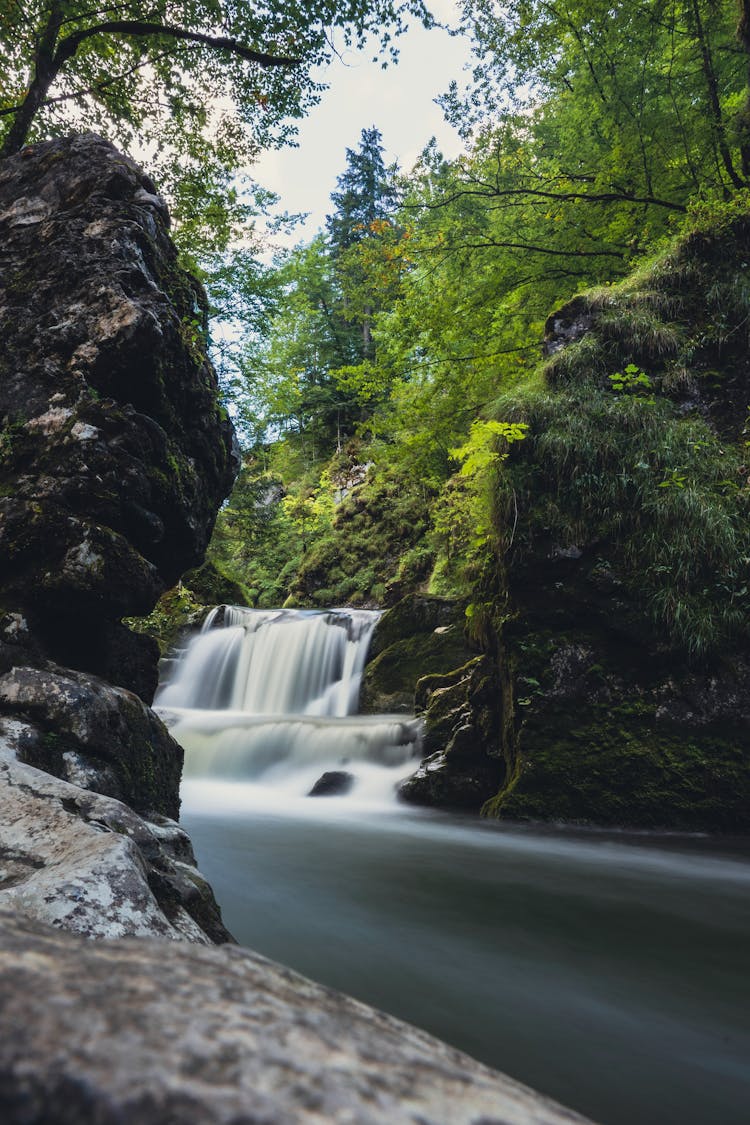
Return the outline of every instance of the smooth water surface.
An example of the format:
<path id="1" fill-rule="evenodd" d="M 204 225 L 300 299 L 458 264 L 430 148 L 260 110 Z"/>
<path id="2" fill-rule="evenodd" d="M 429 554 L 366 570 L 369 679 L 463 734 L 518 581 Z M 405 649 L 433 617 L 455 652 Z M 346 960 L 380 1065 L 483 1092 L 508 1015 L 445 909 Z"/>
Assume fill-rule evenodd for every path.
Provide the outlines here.
<path id="1" fill-rule="evenodd" d="M 243 944 L 416 1024 L 607 1125 L 746 1125 L 750 1118 L 750 994 L 747 963 L 750 946 L 750 865 L 740 856 L 713 854 L 711 841 L 601 836 L 504 828 L 408 810 L 358 805 L 336 798 L 293 799 L 286 793 L 235 782 L 191 780 L 184 785 L 183 823 L 193 837 L 200 865 L 213 885 L 230 929 Z"/>

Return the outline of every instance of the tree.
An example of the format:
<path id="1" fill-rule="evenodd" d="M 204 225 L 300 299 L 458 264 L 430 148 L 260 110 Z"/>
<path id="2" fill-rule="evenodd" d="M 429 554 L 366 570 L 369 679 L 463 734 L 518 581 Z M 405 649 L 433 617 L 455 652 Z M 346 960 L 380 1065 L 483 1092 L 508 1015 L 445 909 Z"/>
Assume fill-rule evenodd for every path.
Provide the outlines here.
<path id="1" fill-rule="evenodd" d="M 475 34 L 477 61 L 473 84 L 464 98 L 455 86 L 445 104 L 455 123 L 466 127 L 467 149 L 455 162 L 444 161 L 434 146 L 427 149 L 411 180 L 404 204 L 411 230 L 409 253 L 413 267 L 404 276 L 399 301 L 375 320 L 379 368 L 386 369 L 392 396 L 375 426 L 393 440 L 401 456 L 417 459 L 423 476 L 447 471 L 451 446 L 457 446 L 473 418 L 488 413 L 502 386 L 519 379 L 535 360 L 548 313 L 580 289 L 624 276 L 636 260 L 673 232 L 693 199 L 735 192 L 743 161 L 736 111 L 745 99 L 745 54 L 736 38 L 735 0 L 649 0 L 637 5 L 607 0 L 465 0 L 464 23 Z"/>
<path id="2" fill-rule="evenodd" d="M 619 0 L 514 0 L 501 5 L 490 0 L 463 0 L 463 24 L 474 37 L 477 60 L 469 97 L 462 97 L 454 84 L 445 106 L 465 131 L 509 113 L 527 113 L 532 130 L 546 141 L 546 152 L 559 151 L 561 142 L 571 155 L 551 179 L 548 166 L 526 168 L 526 181 L 518 184 L 518 192 L 550 200 L 564 198 L 598 202 L 680 207 L 689 193 L 714 189 L 729 190 L 750 186 L 742 167 L 750 162 L 750 147 L 745 154 L 740 107 L 747 104 L 750 37 L 737 27 L 738 0 L 646 0 L 638 5 Z"/>
<path id="3" fill-rule="evenodd" d="M 264 331 L 252 334 L 246 340 L 243 368 L 246 372 L 245 415 L 248 430 L 256 441 L 263 439 L 267 431 L 282 431 L 299 436 L 306 462 L 313 463 L 322 455 L 326 456 L 345 423 L 350 399 L 341 394 L 331 372 L 354 359 L 346 325 L 333 310 L 337 297 L 327 245 L 320 234 L 308 245 L 291 250 L 272 272 L 272 282 L 276 296 Z"/>
<path id="4" fill-rule="evenodd" d="M 345 322 L 354 327 L 359 339 L 359 354 L 353 362 L 373 359 L 372 319 L 377 309 L 387 303 L 382 272 L 372 269 L 379 253 L 386 244 L 401 236 L 394 221 L 398 203 L 397 172 L 396 166 L 386 167 L 381 134 L 376 127 L 362 129 L 359 150 L 346 149 L 347 168 L 337 179 L 338 190 L 330 195 L 336 209 L 326 219 L 329 251 L 340 290 L 339 312 Z"/>
<path id="5" fill-rule="evenodd" d="M 161 173 L 176 182 L 181 171 L 200 175 L 204 183 L 248 163 L 261 145 L 277 142 L 288 134 L 290 120 L 300 116 L 317 100 L 323 87 L 312 71 L 329 61 L 337 51 L 334 35 L 338 33 L 344 45 L 363 45 L 370 35 L 376 35 L 382 49 L 394 55 L 393 39 L 404 31 L 410 15 L 432 24 L 422 0 L 372 0 L 368 2 L 325 0 L 302 4 L 278 0 L 180 0 L 172 5 L 159 0 L 0 0 L 0 156 L 15 153 L 29 140 L 89 127 L 130 148 L 135 142 Z"/>
<path id="6" fill-rule="evenodd" d="M 334 213 L 325 219 L 332 252 L 336 255 L 369 237 L 376 223 L 391 219 L 398 203 L 394 168 L 386 168 L 382 138 L 378 128 L 374 127 L 362 129 L 359 150 L 346 149 L 347 168 L 337 179 L 338 191 L 332 193 L 331 200 L 335 208 Z"/>

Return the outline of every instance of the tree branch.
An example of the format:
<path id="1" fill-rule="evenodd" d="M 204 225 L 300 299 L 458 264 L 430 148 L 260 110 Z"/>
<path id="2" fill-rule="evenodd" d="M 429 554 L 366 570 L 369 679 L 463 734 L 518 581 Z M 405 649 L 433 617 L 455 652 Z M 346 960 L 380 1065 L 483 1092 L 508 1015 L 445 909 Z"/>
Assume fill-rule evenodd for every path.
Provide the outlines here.
<path id="1" fill-rule="evenodd" d="M 625 256 L 623 252 L 611 250 L 607 250 L 555 249 L 549 246 L 543 246 L 530 243 L 489 239 L 481 242 L 471 243 L 461 242 L 450 248 L 454 251 L 493 249 L 502 249 L 519 250 L 556 257 L 577 258 L 594 258 L 607 257 L 623 260 Z M 413 252 L 417 253 L 444 252 L 447 248 L 444 246 L 428 247 L 423 250 Z"/>
<path id="2" fill-rule="evenodd" d="M 195 43 L 216 50 L 226 51 L 248 61 L 264 67 L 292 67 L 300 64 L 301 59 L 287 56 L 279 56 L 249 48 L 238 41 L 227 37 L 218 37 L 173 26 L 141 21 L 117 20 L 102 23 L 71 34 L 59 43 L 53 62 L 56 71 L 70 58 L 74 56 L 82 43 L 92 37 L 102 35 L 122 35 L 140 38 L 161 36 Z"/>
<path id="3" fill-rule="evenodd" d="M 425 204 L 431 210 L 451 204 L 463 197 L 478 197 L 488 199 L 498 199 L 514 197 L 528 197 L 561 202 L 578 202 L 613 203 L 617 202 L 657 206 L 683 213 L 687 212 L 685 205 L 649 195 L 639 196 L 626 191 L 613 191 L 601 193 L 588 193 L 565 191 L 548 191 L 532 188 L 515 188 L 501 189 L 483 183 L 479 189 L 460 189 L 434 203 Z"/>
<path id="4" fill-rule="evenodd" d="M 72 92 L 45 99 L 41 105 L 47 106 L 98 94 L 154 62 L 153 58 L 144 59 L 121 73 L 95 83 L 86 88 L 74 90 Z M 0 117 L 7 116 L 17 113 L 22 107 L 22 102 L 17 105 L 7 108 L 0 109 Z M 156 56 L 157 60 L 168 56 L 169 52 L 165 51 L 160 53 Z"/>

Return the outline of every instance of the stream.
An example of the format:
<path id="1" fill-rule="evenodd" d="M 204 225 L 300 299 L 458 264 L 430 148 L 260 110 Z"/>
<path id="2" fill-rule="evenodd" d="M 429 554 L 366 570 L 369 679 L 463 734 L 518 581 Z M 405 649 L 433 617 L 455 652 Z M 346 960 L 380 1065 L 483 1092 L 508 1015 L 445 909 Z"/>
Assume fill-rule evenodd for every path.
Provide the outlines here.
<path id="1" fill-rule="evenodd" d="M 358 612 L 241 611 L 201 634 L 173 666 L 157 702 L 186 751 L 182 822 L 193 838 L 200 866 L 214 887 L 228 927 L 241 942 L 322 982 L 417 1024 L 482 1060 L 608 1125 L 745 1125 L 750 1115 L 750 991 L 747 968 L 750 931 L 750 868 L 743 841 L 512 827 L 399 806 L 392 797 L 394 783 L 415 768 L 419 725 L 405 716 L 352 716 L 367 644 L 378 615 Z M 336 768 L 351 774 L 354 786 L 346 796 L 306 797 L 317 776 Z M 263 695 L 248 696 L 247 680 L 263 676 L 273 685 L 275 708 L 265 714 Z"/>

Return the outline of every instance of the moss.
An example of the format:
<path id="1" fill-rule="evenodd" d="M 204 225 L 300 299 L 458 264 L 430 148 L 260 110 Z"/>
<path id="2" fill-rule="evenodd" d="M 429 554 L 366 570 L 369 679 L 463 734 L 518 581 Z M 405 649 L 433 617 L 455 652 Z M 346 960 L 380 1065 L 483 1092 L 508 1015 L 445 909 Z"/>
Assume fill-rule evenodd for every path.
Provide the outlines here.
<path id="1" fill-rule="evenodd" d="M 750 610 L 750 492 L 743 476 L 745 449 L 721 440 L 702 419 L 688 415 L 667 397 L 648 400 L 619 393 L 588 380 L 552 394 L 542 394 L 521 408 L 529 427 L 528 438 L 507 463 L 497 497 L 496 528 L 512 569 L 526 565 L 541 551 L 593 551 L 616 572 L 647 615 L 666 632 L 674 646 L 699 660 L 720 649 L 741 630 Z M 505 405 L 513 413 L 511 399 Z"/>
<path id="2" fill-rule="evenodd" d="M 420 593 L 406 596 L 384 614 L 378 624 L 371 650 L 373 657 L 392 644 L 419 633 L 432 633 L 437 629 L 450 629 L 462 637 L 465 618 L 465 602 L 459 599 L 441 597 Z"/>
<path id="3" fill-rule="evenodd" d="M 229 577 L 211 560 L 206 560 L 203 564 L 185 573 L 182 580 L 182 586 L 190 592 L 196 601 L 208 606 L 223 604 L 247 605 L 252 603 L 249 591 Z"/>
<path id="4" fill-rule="evenodd" d="M 544 709 L 526 723 L 516 767 L 507 785 L 482 809 L 484 814 L 512 819 L 551 820 L 635 827 L 720 831 L 746 831 L 750 792 L 745 733 L 738 729 L 715 727 L 692 734 L 656 722 L 654 705 L 632 700 L 613 706 L 588 704 L 582 716 L 580 706 L 545 701 Z"/>
<path id="5" fill-rule="evenodd" d="M 180 583 L 163 594 L 153 611 L 145 617 L 125 619 L 125 624 L 136 632 L 144 633 L 156 639 L 161 654 L 165 655 L 174 644 L 181 631 L 197 626 L 206 615 L 208 606 L 197 598 L 189 588 Z"/>
<path id="6" fill-rule="evenodd" d="M 515 389 L 493 404 L 498 418 L 529 423 L 527 440 L 512 447 L 494 494 L 494 546 L 500 565 L 489 563 L 472 597 L 500 626 L 500 665 L 508 678 L 502 746 L 507 779 L 482 810 L 489 816 L 689 830 L 748 831 L 749 805 L 746 624 L 750 610 L 750 490 L 746 482 L 748 360 L 750 217 L 745 213 L 716 230 L 693 231 L 623 283 L 576 298 L 550 318 L 548 344 L 555 353 L 541 367 L 535 384 Z M 648 379 L 622 378 L 630 370 L 644 372 Z"/>
<path id="7" fill-rule="evenodd" d="M 618 618 L 606 618 L 607 605 L 572 599 L 557 621 L 550 621 L 549 606 L 557 591 L 536 587 L 534 608 L 506 623 L 502 632 L 502 667 L 511 682 L 505 704 L 512 719 L 503 732 L 502 747 L 507 769 L 504 785 L 481 809 L 486 816 L 525 820 L 555 820 L 589 824 L 702 831 L 747 831 L 750 806 L 750 774 L 744 721 L 731 700 L 745 698 L 747 673 L 741 662 L 712 673 L 693 674 L 668 651 L 659 651 L 639 634 L 617 629 Z"/>
<path id="8" fill-rule="evenodd" d="M 300 602 L 321 604 L 321 592 L 330 591 L 329 604 L 370 605 L 397 601 L 402 594 L 419 586 L 428 572 L 425 566 L 400 566 L 403 556 L 418 545 L 429 527 L 429 499 L 421 488 L 415 489 L 413 481 L 400 475 L 396 470 L 371 468 L 362 483 L 353 487 L 335 509 L 332 523 L 302 556 L 289 592 Z"/>
<path id="9" fill-rule="evenodd" d="M 425 632 L 396 640 L 378 654 L 367 666 L 363 680 L 361 698 L 361 709 L 366 712 L 413 711 L 415 689 L 418 681 L 428 673 L 444 674 L 464 663 L 469 654 L 460 631 L 452 630 L 446 633 Z"/>

